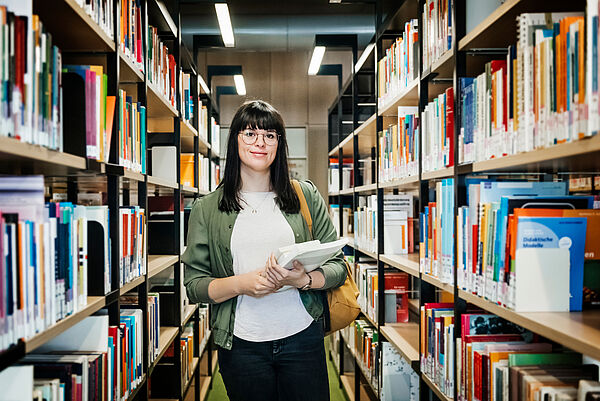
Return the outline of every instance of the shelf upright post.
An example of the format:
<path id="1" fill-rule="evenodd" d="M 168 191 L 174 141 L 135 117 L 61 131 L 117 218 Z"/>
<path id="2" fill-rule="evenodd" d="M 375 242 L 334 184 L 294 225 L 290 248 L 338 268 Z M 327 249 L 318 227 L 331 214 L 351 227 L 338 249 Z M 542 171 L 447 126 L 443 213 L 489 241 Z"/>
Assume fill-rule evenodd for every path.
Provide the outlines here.
<path id="1" fill-rule="evenodd" d="M 181 197 L 181 177 L 180 172 L 181 150 L 181 115 L 180 92 L 181 50 L 181 25 L 179 0 L 175 6 L 176 16 L 177 36 L 174 38 L 173 55 L 176 61 L 175 76 L 175 102 L 176 114 L 173 118 L 174 136 L 174 144 L 176 148 L 176 174 L 177 188 L 173 190 L 174 216 L 174 232 L 177 238 L 175 249 L 179 258 L 174 267 L 174 273 L 175 297 L 177 308 L 176 314 L 179 325 L 179 334 L 174 343 L 174 351 L 175 355 L 181 355 L 181 342 L 178 340 L 183 330 L 181 323 L 183 318 L 182 311 L 182 306 L 183 300 L 181 292 L 183 279 L 183 266 L 180 260 L 181 250 L 181 242 L 178 237 L 183 223 L 181 220 L 181 210 L 182 206 Z M 180 399 L 183 397 L 183 382 L 181 377 L 176 381 L 178 389 L 176 393 Z M 182 365 L 181 358 L 175 358 L 175 372 L 182 372 Z"/>
<path id="2" fill-rule="evenodd" d="M 461 337 L 461 315 L 466 312 L 466 302 L 459 297 L 458 274 L 458 258 L 456 245 L 458 240 L 457 235 L 458 229 L 457 224 L 458 208 L 462 205 L 466 204 L 466 197 L 467 189 L 465 183 L 465 174 L 462 173 L 458 166 L 459 158 L 459 151 L 458 140 L 460 135 L 461 107 L 461 92 L 460 77 L 466 77 L 466 52 L 457 50 L 459 41 L 466 33 L 466 0 L 455 0 L 452 9 L 454 25 L 454 34 L 452 38 L 453 42 L 452 46 L 453 50 L 455 63 L 453 77 L 454 99 L 454 155 L 452 155 L 454 162 L 454 203 L 453 218 L 455 223 L 453 237 L 454 261 L 453 259 L 454 273 L 453 279 L 454 281 L 454 332 L 453 345 L 456 346 L 457 339 Z M 458 381 L 458 373 L 459 355 L 455 355 L 454 360 L 455 365 L 453 369 L 454 373 L 453 381 L 454 385 L 454 399 L 458 400 L 459 389 L 457 385 Z"/>

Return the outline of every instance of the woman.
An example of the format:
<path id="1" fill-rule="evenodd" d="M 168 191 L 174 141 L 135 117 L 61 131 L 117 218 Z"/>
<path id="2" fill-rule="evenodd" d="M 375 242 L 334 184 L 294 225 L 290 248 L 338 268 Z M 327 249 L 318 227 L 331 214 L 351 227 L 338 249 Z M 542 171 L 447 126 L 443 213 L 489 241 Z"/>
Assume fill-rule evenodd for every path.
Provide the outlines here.
<path id="1" fill-rule="evenodd" d="M 300 183 L 313 219 L 312 234 L 300 212 L 300 203 L 291 183 L 288 170 L 286 133 L 282 117 L 271 105 L 262 101 L 250 101 L 241 106 L 233 118 L 229 134 L 224 178 L 217 190 L 197 201 L 190 216 L 187 248 L 182 258 L 185 265 L 185 285 L 191 302 L 212 304 L 211 325 L 218 351 L 220 369 L 230 400 L 330 400 L 323 339 L 322 317 L 324 308 L 320 290 L 341 286 L 347 276 L 341 252 L 308 274 L 297 261 L 291 271 L 278 266 L 273 253 L 280 247 L 313 239 L 328 243 L 338 238 L 329 217 L 325 203 L 314 185 L 308 181 Z"/>

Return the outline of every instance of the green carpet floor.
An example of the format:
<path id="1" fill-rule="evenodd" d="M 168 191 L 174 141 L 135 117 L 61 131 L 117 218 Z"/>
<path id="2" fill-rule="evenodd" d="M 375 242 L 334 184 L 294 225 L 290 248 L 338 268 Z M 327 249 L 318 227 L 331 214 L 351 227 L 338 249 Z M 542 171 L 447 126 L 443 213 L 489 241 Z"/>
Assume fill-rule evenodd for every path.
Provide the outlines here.
<path id="1" fill-rule="evenodd" d="M 348 401 L 344 392 L 339 386 L 339 382 L 335 368 L 329 358 L 327 358 L 328 365 L 328 369 L 330 393 L 330 401 Z M 217 367 L 216 375 L 213 379 L 213 385 L 207 396 L 206 401 L 227 401 L 228 399 L 222 379 Z"/>

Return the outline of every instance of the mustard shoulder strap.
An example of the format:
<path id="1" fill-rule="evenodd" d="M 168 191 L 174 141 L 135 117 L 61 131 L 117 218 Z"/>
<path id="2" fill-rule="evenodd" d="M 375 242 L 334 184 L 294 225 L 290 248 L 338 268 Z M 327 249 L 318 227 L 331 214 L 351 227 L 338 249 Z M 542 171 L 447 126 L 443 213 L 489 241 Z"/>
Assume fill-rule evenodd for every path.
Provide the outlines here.
<path id="1" fill-rule="evenodd" d="M 306 222 L 308 226 L 309 230 L 312 236 L 312 219 L 308 205 L 300 184 L 297 180 L 293 179 L 291 181 L 294 188 L 299 199 L 300 203 L 300 211 Z"/>

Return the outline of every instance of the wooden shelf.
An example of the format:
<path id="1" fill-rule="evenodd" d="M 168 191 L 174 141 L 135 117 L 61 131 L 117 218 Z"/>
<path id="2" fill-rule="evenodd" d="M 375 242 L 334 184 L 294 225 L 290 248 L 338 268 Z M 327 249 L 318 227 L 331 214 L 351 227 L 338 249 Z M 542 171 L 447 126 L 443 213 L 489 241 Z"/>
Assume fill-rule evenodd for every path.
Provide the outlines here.
<path id="1" fill-rule="evenodd" d="M 174 106 L 169 103 L 159 90 L 154 83 L 147 82 L 147 88 L 149 89 L 147 92 L 147 118 L 153 118 L 176 117 L 178 116 L 178 112 Z"/>
<path id="2" fill-rule="evenodd" d="M 205 138 L 199 135 L 198 138 L 199 148 L 201 153 L 206 156 L 208 155 L 208 150 L 212 149 L 211 148 L 211 146 Z"/>
<path id="3" fill-rule="evenodd" d="M 331 192 L 328 192 L 328 196 L 339 196 L 340 192 L 341 191 L 335 191 Z"/>
<path id="4" fill-rule="evenodd" d="M 348 189 L 344 189 L 340 191 L 339 190 L 339 195 L 352 195 L 354 192 L 354 188 L 346 188 Z"/>
<path id="5" fill-rule="evenodd" d="M 43 23 L 46 30 L 52 34 L 53 44 L 57 45 L 64 54 L 70 51 L 91 51 L 106 52 L 115 51 L 115 43 L 113 39 L 103 31 L 101 27 L 77 4 L 76 0 L 58 0 L 54 1 L 42 0 L 33 0 L 33 13 L 39 15 Z"/>
<path id="6" fill-rule="evenodd" d="M 413 254 L 402 255 L 398 255 L 388 254 L 380 255 L 380 260 L 385 263 L 389 265 L 405 272 L 415 277 L 419 278 L 420 274 L 420 262 L 418 253 L 411 253 Z"/>
<path id="7" fill-rule="evenodd" d="M 156 365 L 160 360 L 167 350 L 170 345 L 179 333 L 179 328 L 175 327 L 170 327 L 160 327 L 159 342 L 159 352 L 156 358 L 151 364 L 149 368 L 150 374 Z"/>
<path id="8" fill-rule="evenodd" d="M 62 152 L 51 150 L 42 146 L 29 144 L 11 137 L 0 136 L 0 164 L 3 172 L 10 173 L 17 173 L 57 175 L 68 175 L 84 173 L 87 167 L 87 163 L 86 158 Z"/>
<path id="9" fill-rule="evenodd" d="M 191 370 L 189 372 L 189 378 L 185 383 L 182 389 L 182 399 L 185 399 L 185 395 L 189 389 L 190 385 L 194 379 L 195 375 L 194 374 L 196 370 L 198 367 L 200 358 L 196 357 L 193 357 Z"/>
<path id="10" fill-rule="evenodd" d="M 546 172 L 568 171 L 583 172 L 587 171 L 592 172 L 598 172 L 598 158 L 600 155 L 600 135 L 597 135 L 572 142 L 555 145 L 550 147 L 523 153 L 472 163 L 472 172 L 503 171 Z"/>
<path id="11" fill-rule="evenodd" d="M 387 117 L 396 117 L 398 114 L 397 106 L 418 106 L 419 99 L 419 95 L 418 90 L 419 79 L 417 78 L 408 84 L 407 87 L 395 96 L 387 101 L 382 106 L 379 115 Z"/>
<path id="12" fill-rule="evenodd" d="M 150 176 L 148 176 L 148 184 L 175 189 L 179 188 L 179 184 L 176 182 L 171 182 L 162 178 Z"/>
<path id="13" fill-rule="evenodd" d="M 434 171 L 428 172 L 422 172 L 421 176 L 422 180 L 431 180 L 438 179 L 449 178 L 454 176 L 454 167 L 448 167 L 450 168 L 446 168 Z"/>
<path id="14" fill-rule="evenodd" d="M 441 282 L 440 280 L 434 277 L 427 274 L 421 274 L 421 279 L 433 285 L 438 288 L 451 294 L 454 294 L 454 286 L 446 283 Z"/>
<path id="15" fill-rule="evenodd" d="M 180 189 L 184 192 L 186 193 L 190 193 L 194 194 L 198 193 L 198 189 L 197 188 L 184 185 L 181 185 Z"/>
<path id="16" fill-rule="evenodd" d="M 192 317 L 194 313 L 198 308 L 198 304 L 195 304 L 191 305 L 187 305 L 184 310 L 184 315 L 183 313 L 182 319 L 181 326 L 183 326 L 187 324 L 187 323 Z"/>
<path id="17" fill-rule="evenodd" d="M 419 353 L 419 337 L 420 339 L 419 325 L 415 323 L 404 323 L 392 324 L 388 323 L 383 326 L 380 329 L 385 338 L 395 347 L 396 347 L 406 361 L 409 362 L 414 369 L 418 370 L 420 358 Z"/>
<path id="18" fill-rule="evenodd" d="M 353 246 L 355 249 L 372 258 L 376 260 L 377 260 L 377 253 L 370 251 L 364 249 L 357 246 Z"/>
<path id="19" fill-rule="evenodd" d="M 600 310 L 591 310 L 582 312 L 540 313 L 520 313 L 510 310 L 465 291 L 459 289 L 459 297 L 466 301 L 539 334 L 549 339 L 590 357 L 600 360 Z"/>
<path id="20" fill-rule="evenodd" d="M 368 315 L 366 312 L 361 309 L 361 314 L 357 319 L 363 318 L 369 322 L 370 324 L 376 328 L 378 327 L 378 325 L 376 321 L 369 316 Z"/>
<path id="21" fill-rule="evenodd" d="M 583 11 L 584 9 L 581 2 L 567 2 L 560 0 L 548 0 L 541 2 L 534 0 L 507 0 L 495 10 L 471 31 L 466 34 L 459 42 L 459 49 L 460 51 L 478 48 L 505 48 L 511 44 L 516 44 L 517 36 L 517 26 L 516 17 L 520 14 L 525 12 L 570 11 Z"/>
<path id="22" fill-rule="evenodd" d="M 413 298 L 414 299 L 409 299 L 409 311 L 411 311 L 416 314 L 420 314 L 420 310 L 419 299 Z"/>
<path id="23" fill-rule="evenodd" d="M 435 394 L 440 400 L 445 401 L 452 401 L 454 397 L 449 397 L 444 394 L 439 388 L 426 374 L 422 373 L 421 377 L 426 384 Z"/>
<path id="24" fill-rule="evenodd" d="M 372 192 L 377 190 L 377 184 L 375 183 L 371 184 L 370 184 L 359 186 L 354 188 L 355 192 L 359 193 Z"/>
<path id="25" fill-rule="evenodd" d="M 127 293 L 135 288 L 145 282 L 146 278 L 146 276 L 141 276 L 134 279 L 130 282 L 125 284 L 121 287 L 119 291 L 120 295 L 123 295 Z"/>
<path id="26" fill-rule="evenodd" d="M 179 261 L 179 256 L 175 255 L 148 255 L 148 278 L 154 277 L 156 275 L 173 265 Z"/>
<path id="27" fill-rule="evenodd" d="M 342 374 L 340 377 L 341 382 L 344 390 L 348 398 L 348 400 L 353 400 L 355 399 L 354 392 L 354 375 L 348 374 Z"/>
<path id="28" fill-rule="evenodd" d="M 375 125 L 376 121 L 376 114 L 373 114 L 366 120 L 355 130 L 354 131 L 354 135 L 363 136 L 371 136 L 375 134 L 376 133 L 376 129 Z"/>
<path id="29" fill-rule="evenodd" d="M 190 137 L 198 136 L 198 133 L 196 129 L 187 121 L 182 118 L 180 126 L 181 130 L 181 137 L 187 136 Z"/>
<path id="30" fill-rule="evenodd" d="M 452 48 L 443 53 L 441 57 L 434 61 L 431 65 L 431 67 L 423 72 L 422 77 L 427 77 L 432 79 L 441 78 L 452 78 L 454 70 L 454 63 L 452 62 L 454 59 L 454 50 Z"/>
<path id="31" fill-rule="evenodd" d="M 142 72 L 129 56 L 120 51 L 119 52 L 120 69 L 119 78 L 120 83 L 135 83 L 144 82 L 144 75 Z"/>
<path id="32" fill-rule="evenodd" d="M 354 133 L 350 133 L 335 147 L 329 152 L 329 157 L 335 157 L 339 156 L 339 149 L 342 148 L 343 156 L 345 157 L 353 155 L 352 142 L 353 136 L 354 138 Z"/>
<path id="33" fill-rule="evenodd" d="M 104 307 L 106 300 L 104 296 L 88 296 L 87 301 L 87 305 L 77 312 L 64 318 L 48 328 L 25 341 L 25 352 L 27 353 L 31 352 L 37 348 L 58 335 Z"/>
<path id="34" fill-rule="evenodd" d="M 385 189 L 391 189 L 410 188 L 414 188 L 418 187 L 419 181 L 419 176 L 417 175 L 396 179 L 390 181 L 384 182 L 379 182 L 379 187 Z"/>

